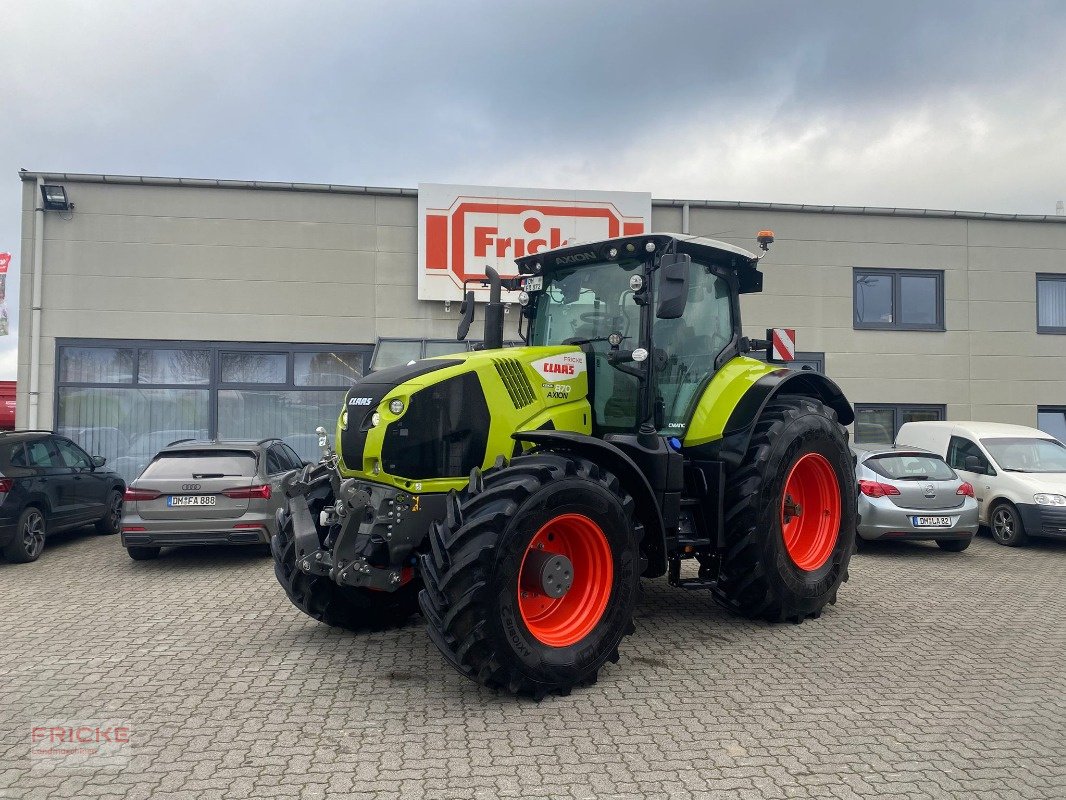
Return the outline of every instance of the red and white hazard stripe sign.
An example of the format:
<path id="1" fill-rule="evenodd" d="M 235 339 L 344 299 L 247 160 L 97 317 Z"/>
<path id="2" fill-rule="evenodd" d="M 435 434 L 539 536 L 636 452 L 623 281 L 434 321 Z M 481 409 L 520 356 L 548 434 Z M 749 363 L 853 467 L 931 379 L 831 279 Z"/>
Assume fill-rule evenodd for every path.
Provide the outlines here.
<path id="1" fill-rule="evenodd" d="M 769 360 L 780 362 L 789 362 L 795 359 L 796 345 L 795 329 L 777 328 L 773 328 L 769 337 L 771 344 L 769 356 Z"/>

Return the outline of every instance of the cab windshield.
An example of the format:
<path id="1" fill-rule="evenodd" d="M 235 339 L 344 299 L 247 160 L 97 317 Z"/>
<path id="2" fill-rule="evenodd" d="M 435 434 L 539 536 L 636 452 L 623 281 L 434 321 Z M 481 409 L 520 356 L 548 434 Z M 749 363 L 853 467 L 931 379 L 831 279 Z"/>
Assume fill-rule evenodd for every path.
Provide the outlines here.
<path id="1" fill-rule="evenodd" d="M 998 465 L 1007 471 L 1041 473 L 1066 473 L 1066 446 L 1053 439 L 1023 437 L 981 438 L 982 443 Z"/>
<path id="2" fill-rule="evenodd" d="M 619 262 L 600 262 L 556 270 L 545 278 L 545 290 L 537 294 L 535 318 L 529 340 L 533 346 L 569 344 L 582 344 L 589 354 L 588 363 L 591 384 L 596 386 L 592 403 L 594 427 L 603 432 L 628 431 L 633 429 L 637 420 L 639 382 L 635 376 L 622 372 L 608 363 L 607 354 L 612 348 L 607 339 L 613 333 L 621 334 L 621 349 L 631 349 L 641 346 L 640 306 L 635 303 L 629 282 L 632 275 L 642 275 L 642 263 L 639 259 Z"/>
<path id="3" fill-rule="evenodd" d="M 553 345 L 603 339 L 602 346 L 593 349 L 600 350 L 610 349 L 605 338 L 615 331 L 631 338 L 629 343 L 623 343 L 623 347 L 636 347 L 631 342 L 639 338 L 639 307 L 635 304 L 629 282 L 631 275 L 640 274 L 641 261 L 633 261 L 629 263 L 604 262 L 557 270 L 546 278 L 546 290 L 539 294 L 535 323 L 530 338 L 531 345 Z"/>

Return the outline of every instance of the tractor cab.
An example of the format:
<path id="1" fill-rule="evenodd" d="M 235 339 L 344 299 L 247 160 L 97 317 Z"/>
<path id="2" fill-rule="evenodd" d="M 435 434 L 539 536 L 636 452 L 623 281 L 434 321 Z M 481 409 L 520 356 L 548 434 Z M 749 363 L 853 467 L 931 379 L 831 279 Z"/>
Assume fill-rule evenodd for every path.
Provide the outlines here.
<path id="1" fill-rule="evenodd" d="M 523 317 L 527 321 L 526 340 L 530 346 L 576 344 L 587 354 L 594 434 L 632 432 L 648 421 L 662 434 L 684 434 L 702 389 L 720 367 L 743 350 L 738 294 L 761 290 L 762 280 L 756 255 L 731 245 L 703 238 L 658 234 L 616 239 L 594 245 L 576 245 L 520 259 Z"/>

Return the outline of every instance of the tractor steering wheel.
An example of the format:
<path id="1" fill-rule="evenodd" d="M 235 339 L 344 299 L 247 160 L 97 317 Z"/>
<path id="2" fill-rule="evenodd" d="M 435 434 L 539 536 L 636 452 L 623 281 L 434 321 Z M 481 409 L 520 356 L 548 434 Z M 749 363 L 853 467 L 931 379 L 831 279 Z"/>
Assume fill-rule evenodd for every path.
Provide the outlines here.
<path id="1" fill-rule="evenodd" d="M 588 311 L 580 314 L 579 319 L 583 322 L 590 324 L 595 324 L 602 321 L 605 321 L 611 318 L 611 314 L 605 311 Z"/>

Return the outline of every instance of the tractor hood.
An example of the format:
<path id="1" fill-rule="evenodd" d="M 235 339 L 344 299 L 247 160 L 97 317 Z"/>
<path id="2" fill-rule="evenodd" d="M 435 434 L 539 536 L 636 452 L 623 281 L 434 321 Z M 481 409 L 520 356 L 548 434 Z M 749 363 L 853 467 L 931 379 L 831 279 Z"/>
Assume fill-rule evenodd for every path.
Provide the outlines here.
<path id="1" fill-rule="evenodd" d="M 484 350 L 425 359 L 368 374 L 349 389 L 336 431 L 341 474 L 421 492 L 461 488 L 473 468 L 490 466 L 497 453 L 511 453 L 516 446 L 511 437 L 515 431 L 551 428 L 587 433 L 591 430 L 586 355 L 575 345 Z"/>

